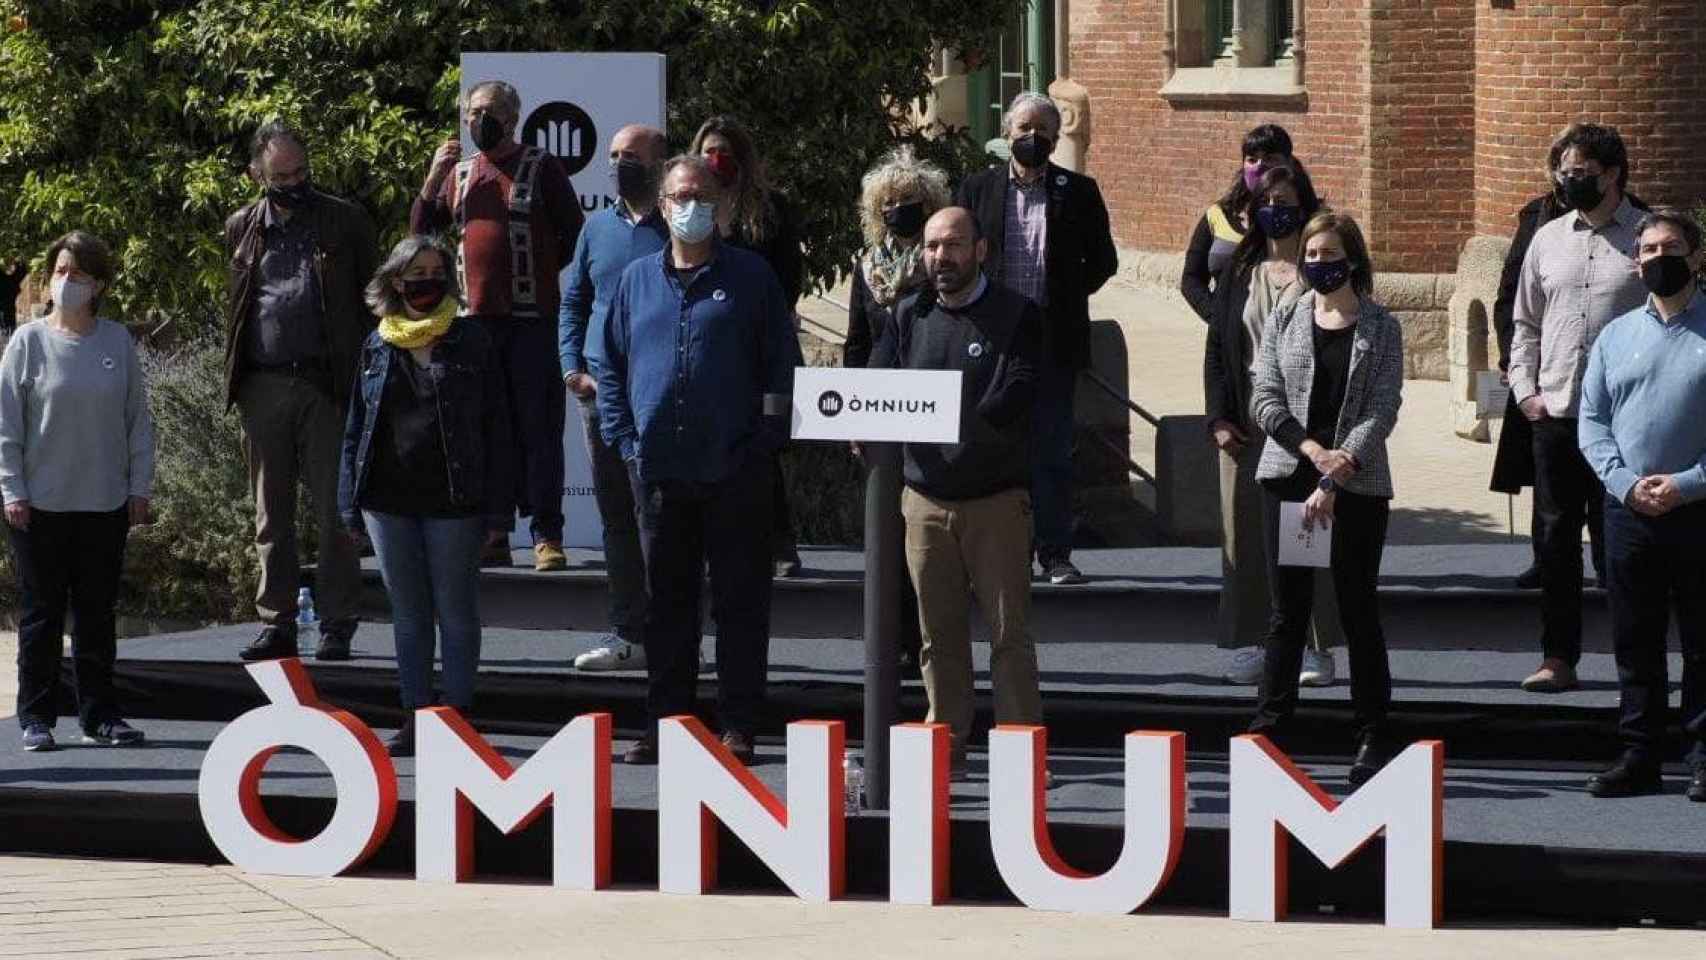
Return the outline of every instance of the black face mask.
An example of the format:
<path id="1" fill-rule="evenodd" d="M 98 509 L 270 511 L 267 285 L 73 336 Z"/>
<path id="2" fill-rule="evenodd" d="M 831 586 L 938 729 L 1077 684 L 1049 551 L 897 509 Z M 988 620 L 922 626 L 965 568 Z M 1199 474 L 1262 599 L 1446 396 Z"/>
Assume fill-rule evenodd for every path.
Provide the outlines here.
<path id="1" fill-rule="evenodd" d="M 1599 187 L 1598 176 L 1584 176 L 1569 176 L 1560 180 L 1564 200 L 1570 209 L 1583 212 L 1590 211 L 1598 207 L 1605 198 L 1605 191 Z"/>
<path id="2" fill-rule="evenodd" d="M 1034 169 L 1045 163 L 1052 152 L 1054 143 L 1049 139 L 1034 132 L 1015 139 L 1011 145 L 1012 156 L 1024 167 Z"/>
<path id="3" fill-rule="evenodd" d="M 489 113 L 481 114 L 479 119 L 470 129 L 472 139 L 476 148 L 482 152 L 488 152 L 501 144 L 504 139 L 503 123 L 496 117 Z"/>
<path id="4" fill-rule="evenodd" d="M 414 310 L 424 313 L 430 312 L 438 306 L 446 294 L 448 284 L 445 278 L 439 277 L 402 280 L 402 290 L 404 298 Z"/>
<path id="5" fill-rule="evenodd" d="M 1648 289 L 1654 294 L 1662 298 L 1667 298 L 1682 292 L 1695 276 L 1685 257 L 1680 255 L 1661 255 L 1648 260 L 1641 264 L 1641 277 Z"/>
<path id="6" fill-rule="evenodd" d="M 655 182 L 652 168 L 645 164 L 631 160 L 620 160 L 613 169 L 612 174 L 616 183 L 618 195 L 629 200 L 654 200 Z"/>
<path id="7" fill-rule="evenodd" d="M 1297 205 L 1272 204 L 1256 208 L 1255 216 L 1259 226 L 1268 237 L 1274 239 L 1284 239 L 1296 234 L 1303 224 L 1302 207 Z"/>
<path id="8" fill-rule="evenodd" d="M 266 188 L 266 193 L 270 201 L 276 205 L 286 209 L 292 209 L 305 205 L 312 197 L 312 185 L 306 177 L 297 184 L 288 186 L 270 185 Z"/>
<path id="9" fill-rule="evenodd" d="M 1333 261 L 1315 261 L 1307 262 L 1302 265 L 1302 272 L 1312 289 L 1325 295 L 1333 293 L 1346 285 L 1351 275 L 1351 265 L 1348 259 Z"/>
<path id="10" fill-rule="evenodd" d="M 885 226 L 893 236 L 910 239 L 917 236 L 923 227 L 925 220 L 923 203 L 919 201 L 912 201 L 884 211 L 883 216 Z"/>

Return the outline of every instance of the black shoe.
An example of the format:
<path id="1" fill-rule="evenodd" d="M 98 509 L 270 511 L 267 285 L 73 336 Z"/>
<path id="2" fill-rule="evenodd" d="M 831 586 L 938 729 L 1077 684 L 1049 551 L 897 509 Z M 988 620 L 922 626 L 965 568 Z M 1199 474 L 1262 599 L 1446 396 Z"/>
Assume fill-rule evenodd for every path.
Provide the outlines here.
<path id="1" fill-rule="evenodd" d="M 1689 801 L 1706 803 L 1706 762 L 1694 765 L 1691 779 L 1685 793 Z"/>
<path id="2" fill-rule="evenodd" d="M 245 661 L 258 661 L 298 656 L 297 631 L 294 624 L 272 624 L 263 627 L 259 634 L 253 642 L 239 652 L 240 658 Z"/>
<path id="3" fill-rule="evenodd" d="M 351 659 L 351 642 L 358 625 L 357 620 L 349 619 L 323 622 L 320 627 L 319 638 L 315 652 L 315 659 L 321 661 L 347 661 Z"/>
<path id="4" fill-rule="evenodd" d="M 656 765 L 658 761 L 658 746 L 654 735 L 648 735 L 643 737 L 627 750 L 624 756 L 624 763 L 631 765 Z"/>
<path id="5" fill-rule="evenodd" d="M 1391 755 L 1383 739 L 1377 736 L 1365 736 L 1359 746 L 1348 773 L 1349 782 L 1354 786 L 1359 786 L 1369 781 L 1390 761 Z"/>
<path id="6" fill-rule="evenodd" d="M 142 743 L 145 738 L 143 732 L 132 727 L 122 719 L 115 718 L 99 722 L 83 730 L 83 739 L 85 743 L 112 746 L 130 746 Z"/>
<path id="7" fill-rule="evenodd" d="M 1515 585 L 1518 589 L 1527 590 L 1539 589 L 1542 585 L 1542 572 L 1537 562 L 1515 577 Z"/>
<path id="8" fill-rule="evenodd" d="M 1625 753 L 1619 761 L 1608 770 L 1590 777 L 1587 785 L 1589 794 L 1599 798 L 1616 798 L 1663 793 L 1663 788 L 1659 765 Z"/>
<path id="9" fill-rule="evenodd" d="M 399 729 L 386 743 L 387 754 L 394 758 L 414 757 L 416 742 L 414 717 L 412 712 L 403 722 Z"/>
<path id="10" fill-rule="evenodd" d="M 755 747 L 751 736 L 747 734 L 733 731 L 724 733 L 721 739 L 722 745 L 738 760 L 745 764 L 750 765 L 755 758 Z"/>

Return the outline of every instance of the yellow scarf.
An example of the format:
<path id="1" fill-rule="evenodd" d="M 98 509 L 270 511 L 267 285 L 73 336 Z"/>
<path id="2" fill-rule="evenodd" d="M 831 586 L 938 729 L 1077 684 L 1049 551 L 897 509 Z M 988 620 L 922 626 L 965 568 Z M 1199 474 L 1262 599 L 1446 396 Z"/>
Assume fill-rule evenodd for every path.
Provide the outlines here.
<path id="1" fill-rule="evenodd" d="M 378 331 L 382 339 L 390 345 L 404 349 L 414 349 L 429 345 L 447 332 L 455 318 L 458 304 L 454 297 L 446 295 L 434 311 L 418 319 L 412 319 L 405 314 L 383 316 L 379 322 Z"/>

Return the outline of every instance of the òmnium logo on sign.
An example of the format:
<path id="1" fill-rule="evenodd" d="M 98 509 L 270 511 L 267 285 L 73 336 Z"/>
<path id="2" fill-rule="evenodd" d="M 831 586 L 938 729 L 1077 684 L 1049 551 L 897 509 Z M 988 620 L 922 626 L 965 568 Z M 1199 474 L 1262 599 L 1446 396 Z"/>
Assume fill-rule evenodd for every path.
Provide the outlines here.
<path id="1" fill-rule="evenodd" d="M 796 439 L 921 443 L 958 443 L 960 435 L 960 371 L 797 367 L 793 386 L 791 435 Z"/>
<path id="2" fill-rule="evenodd" d="M 819 410 L 825 417 L 835 417 L 842 411 L 844 404 L 841 394 L 832 390 L 822 392 L 817 403 Z"/>
<path id="3" fill-rule="evenodd" d="M 586 111 L 574 103 L 562 101 L 550 101 L 532 111 L 523 125 L 521 133 L 521 142 L 547 150 L 557 157 L 568 175 L 572 177 L 588 166 L 598 148 L 598 135 L 593 121 Z"/>
<path id="4" fill-rule="evenodd" d="M 937 401 L 930 399 L 873 396 L 863 397 L 856 395 L 845 399 L 836 391 L 826 391 L 819 399 L 819 410 L 826 416 L 835 416 L 845 408 L 848 412 L 934 414 L 937 410 Z"/>

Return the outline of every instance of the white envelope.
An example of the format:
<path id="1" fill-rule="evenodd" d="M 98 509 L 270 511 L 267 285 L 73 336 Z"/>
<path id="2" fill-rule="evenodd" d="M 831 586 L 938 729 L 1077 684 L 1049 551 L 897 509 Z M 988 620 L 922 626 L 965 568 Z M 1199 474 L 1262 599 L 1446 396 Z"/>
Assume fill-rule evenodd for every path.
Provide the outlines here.
<path id="1" fill-rule="evenodd" d="M 1279 564 L 1283 566 L 1296 566 L 1326 568 L 1330 566 L 1331 550 L 1331 531 L 1318 522 L 1312 530 L 1302 529 L 1303 502 L 1282 502 L 1278 529 L 1279 551 Z"/>

